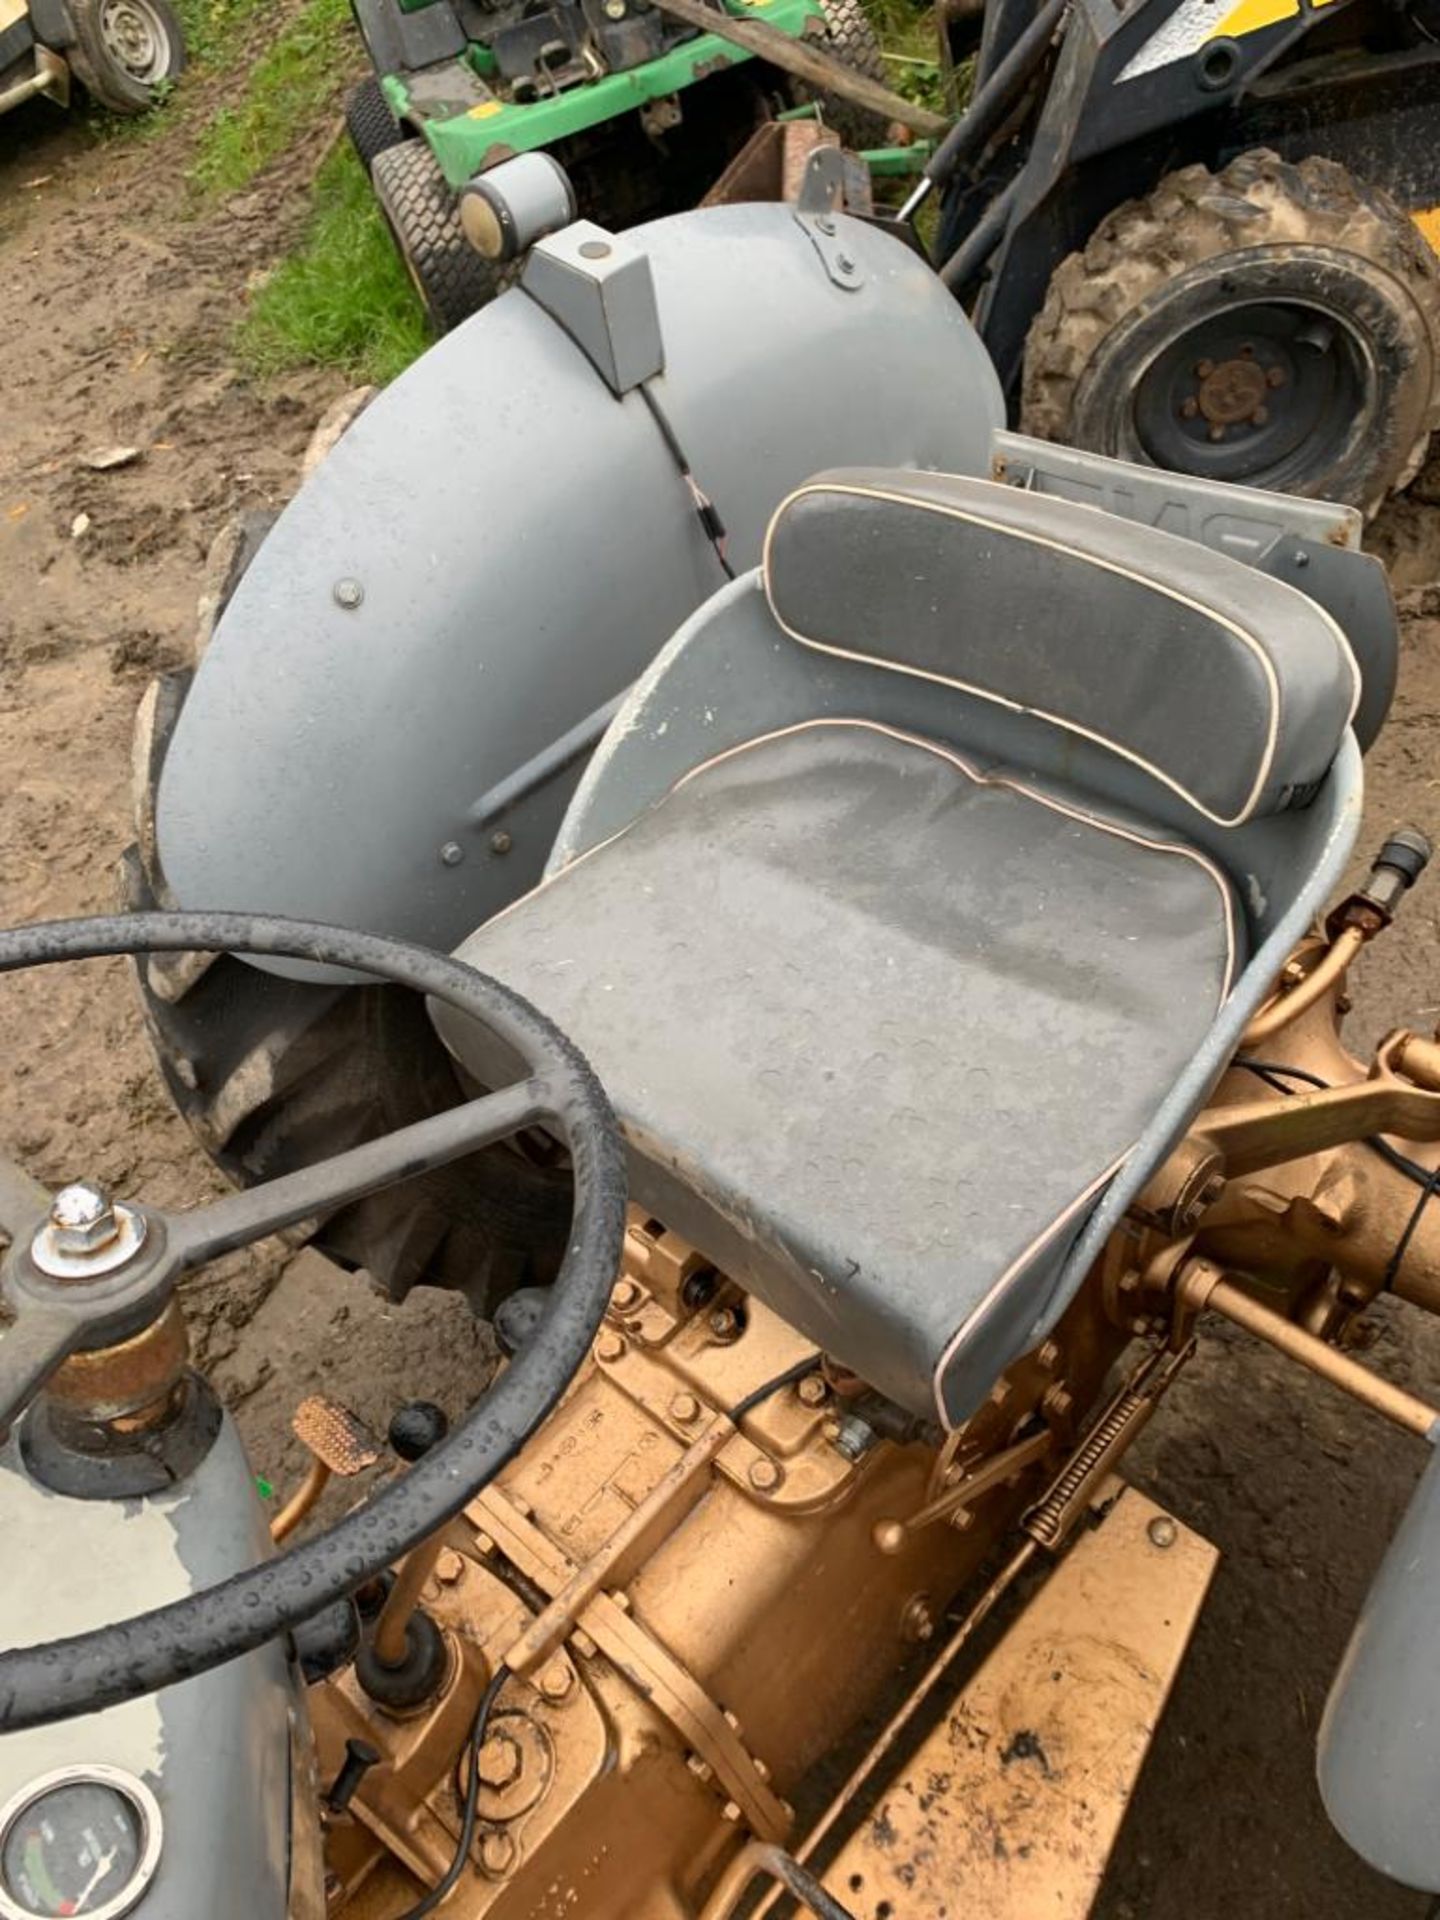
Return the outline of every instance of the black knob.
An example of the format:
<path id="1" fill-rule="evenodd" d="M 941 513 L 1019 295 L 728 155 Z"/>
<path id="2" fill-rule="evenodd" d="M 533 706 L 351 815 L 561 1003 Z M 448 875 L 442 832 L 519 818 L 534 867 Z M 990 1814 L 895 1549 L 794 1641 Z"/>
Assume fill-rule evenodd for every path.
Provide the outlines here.
<path id="1" fill-rule="evenodd" d="M 341 1812 L 348 1806 L 367 1771 L 380 1761 L 381 1754 L 370 1742 L 351 1736 L 346 1743 L 346 1758 L 324 1798 L 330 1810 Z"/>
<path id="2" fill-rule="evenodd" d="M 400 1458 L 408 1463 L 418 1461 L 445 1437 L 448 1431 L 448 1419 L 440 1407 L 428 1401 L 416 1400 L 401 1406 L 391 1419 L 388 1430 L 389 1445 Z"/>
<path id="3" fill-rule="evenodd" d="M 1401 875 L 1407 888 L 1413 885 L 1423 872 L 1431 859 L 1433 850 L 1430 839 L 1417 828 L 1406 826 L 1397 829 L 1383 845 L 1377 857 L 1376 865 L 1391 868 Z"/>
<path id="4" fill-rule="evenodd" d="M 501 1302 L 494 1314 L 492 1323 L 498 1344 L 507 1358 L 513 1358 L 528 1342 L 539 1325 L 550 1299 L 550 1289 L 535 1287 L 520 1288 Z"/>

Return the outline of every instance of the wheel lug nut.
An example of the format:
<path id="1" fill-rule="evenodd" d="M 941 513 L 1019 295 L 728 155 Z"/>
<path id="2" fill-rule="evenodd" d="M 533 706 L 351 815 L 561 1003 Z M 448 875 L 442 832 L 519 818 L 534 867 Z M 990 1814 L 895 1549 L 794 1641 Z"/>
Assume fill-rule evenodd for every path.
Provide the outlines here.
<path id="1" fill-rule="evenodd" d="M 1198 400 L 1192 397 L 1183 401 L 1180 408 L 1180 413 L 1183 418 L 1192 419 L 1198 415 L 1200 409 Z"/>
<path id="2" fill-rule="evenodd" d="M 1247 343 L 1241 345 L 1240 352 L 1241 356 L 1247 358 L 1253 358 L 1256 350 L 1252 344 Z"/>
<path id="3" fill-rule="evenodd" d="M 1268 420 L 1269 416 L 1268 409 L 1262 405 L 1256 407 L 1249 417 L 1251 424 L 1262 427 Z"/>
<path id="4" fill-rule="evenodd" d="M 1225 434 L 1225 426 L 1218 424 L 1210 426 L 1208 437 L 1212 442 L 1218 442 L 1223 441 Z"/>
<path id="5" fill-rule="evenodd" d="M 1267 384 L 1272 388 L 1278 388 L 1286 384 L 1287 376 L 1285 370 L 1280 367 L 1273 367 L 1267 370 L 1266 377 Z"/>
<path id="6" fill-rule="evenodd" d="M 1214 371 L 1214 363 L 1206 358 L 1196 363 L 1194 370 L 1197 377 L 1205 379 Z"/>

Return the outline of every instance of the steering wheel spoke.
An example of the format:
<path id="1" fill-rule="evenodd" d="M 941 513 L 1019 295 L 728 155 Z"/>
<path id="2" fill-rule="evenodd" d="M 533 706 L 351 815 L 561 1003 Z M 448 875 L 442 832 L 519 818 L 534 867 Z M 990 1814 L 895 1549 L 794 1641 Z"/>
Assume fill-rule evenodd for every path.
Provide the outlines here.
<path id="1" fill-rule="evenodd" d="M 51 1197 L 49 1192 L 16 1163 L 0 1154 L 0 1239 L 13 1242 L 40 1223 L 48 1211 Z"/>
<path id="2" fill-rule="evenodd" d="M 555 1101 L 544 1078 L 535 1075 L 523 1082 L 414 1123 L 314 1165 L 170 1219 L 170 1247 L 181 1271 L 188 1271 L 285 1228 L 328 1213 L 367 1194 L 417 1176 L 555 1117 Z"/>
<path id="3" fill-rule="evenodd" d="M 51 1375 L 79 1345 L 88 1325 L 87 1316 L 62 1304 L 27 1305 L 0 1338 L 0 1442 L 8 1437 L 12 1424 Z"/>

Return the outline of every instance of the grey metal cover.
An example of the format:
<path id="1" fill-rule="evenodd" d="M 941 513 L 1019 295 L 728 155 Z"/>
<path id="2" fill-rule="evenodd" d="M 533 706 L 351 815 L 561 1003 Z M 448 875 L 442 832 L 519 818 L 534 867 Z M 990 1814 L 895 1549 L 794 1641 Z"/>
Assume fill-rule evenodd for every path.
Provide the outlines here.
<path id="1" fill-rule="evenodd" d="M 725 577 L 670 448 L 639 391 L 616 397 L 580 349 L 527 293 L 507 293 L 438 344 L 365 411 L 279 519 L 222 617 L 181 714 L 159 784 L 156 827 L 160 862 L 177 906 L 263 908 L 449 946 L 539 877 L 588 749 L 551 768 L 496 819 L 481 800 L 625 691 L 671 633 Z M 1002 411 L 996 378 L 965 317 L 926 265 L 895 238 L 840 216 L 859 284 L 839 289 L 790 208 L 750 204 L 680 216 L 627 232 L 623 245 L 649 260 L 663 337 L 666 371 L 650 383 L 699 482 L 719 508 L 734 568 L 753 565 L 774 504 L 818 466 L 855 458 L 983 472 Z"/>

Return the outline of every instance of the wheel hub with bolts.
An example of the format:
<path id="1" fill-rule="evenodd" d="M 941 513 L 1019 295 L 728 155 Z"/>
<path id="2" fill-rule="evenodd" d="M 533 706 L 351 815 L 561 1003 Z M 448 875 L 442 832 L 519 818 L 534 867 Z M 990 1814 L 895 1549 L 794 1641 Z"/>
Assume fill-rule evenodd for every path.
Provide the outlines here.
<path id="1" fill-rule="evenodd" d="M 1284 463 L 1350 431 L 1361 400 L 1356 347 L 1347 331 L 1297 303 L 1267 302 L 1206 317 L 1177 335 L 1145 368 L 1135 386 L 1134 423 L 1142 456 L 1169 467 L 1236 481 L 1270 481 Z"/>
<path id="2" fill-rule="evenodd" d="M 105 45 L 118 64 L 132 77 L 143 84 L 152 84 L 168 72 L 170 65 L 169 37 L 159 16 L 141 0 L 109 0 L 100 11 L 100 29 Z"/>

